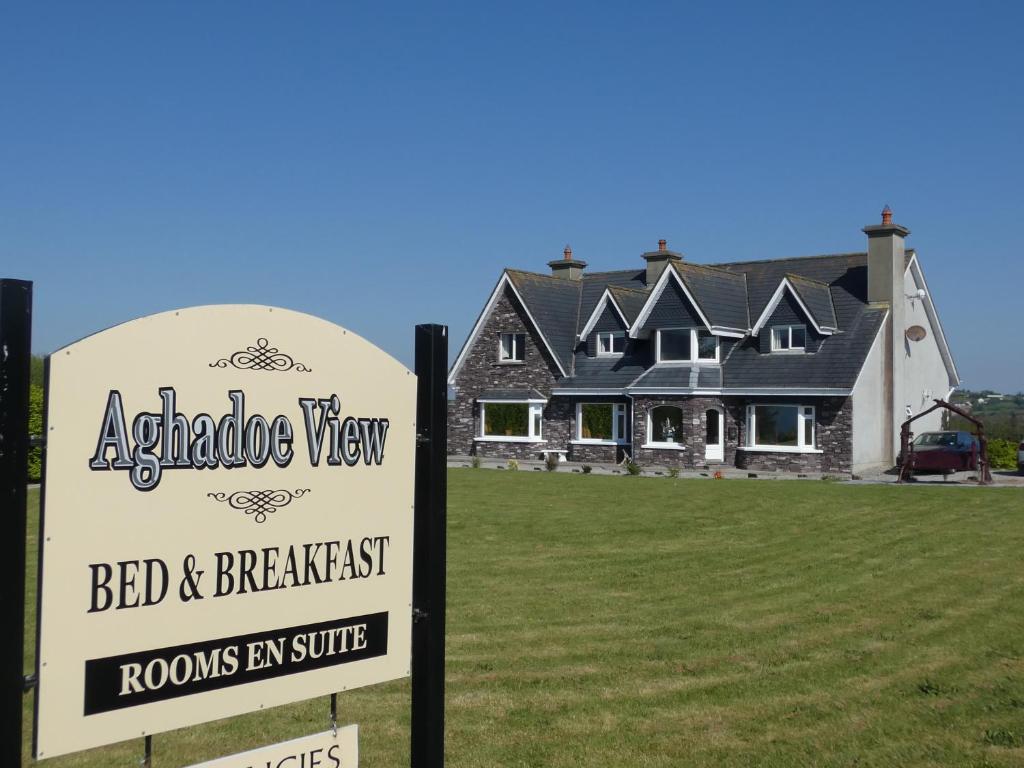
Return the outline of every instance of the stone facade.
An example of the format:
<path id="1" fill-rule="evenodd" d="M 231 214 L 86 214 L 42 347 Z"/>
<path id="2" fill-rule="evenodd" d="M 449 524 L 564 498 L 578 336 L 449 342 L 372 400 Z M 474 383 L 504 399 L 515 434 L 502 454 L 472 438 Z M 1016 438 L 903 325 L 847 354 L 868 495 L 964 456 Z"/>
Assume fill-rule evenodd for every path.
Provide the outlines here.
<path id="1" fill-rule="evenodd" d="M 606 464 L 617 463 L 621 460 L 623 453 L 623 447 L 615 445 L 591 444 L 584 444 L 576 443 L 569 446 L 568 459 L 573 462 L 584 463 L 601 463 Z"/>
<path id="2" fill-rule="evenodd" d="M 560 374 L 557 366 L 510 290 L 506 287 L 486 319 L 458 374 L 457 397 L 449 403 L 448 434 L 448 450 L 450 454 L 483 456 L 499 458 L 536 458 L 544 448 L 565 449 L 569 439 L 570 404 L 557 398 L 550 400 L 544 409 L 542 437 L 545 442 L 488 442 L 475 440 L 481 433 L 479 405 L 476 401 L 481 392 L 490 389 L 535 389 L 547 397 Z M 523 333 L 527 337 L 523 362 L 500 362 L 498 353 L 501 333 Z"/>
<path id="3" fill-rule="evenodd" d="M 736 427 L 735 416 L 726 406 L 722 398 L 702 396 L 636 396 L 634 400 L 633 437 L 633 457 L 640 464 L 690 469 L 701 468 L 725 463 L 731 464 L 734 460 L 738 432 Z M 645 447 L 648 443 L 648 423 L 650 412 L 658 406 L 678 406 L 682 412 L 682 432 L 679 449 L 660 447 Z M 722 462 L 709 462 L 706 457 L 707 412 L 710 408 L 724 414 L 724 449 Z"/>
<path id="4" fill-rule="evenodd" d="M 567 460 L 580 463 L 618 463 L 627 453 L 643 466 L 677 467 L 683 470 L 733 466 L 755 472 L 779 471 L 847 475 L 852 471 L 852 400 L 848 398 L 799 397 L 795 398 L 695 396 L 636 396 L 631 400 L 620 397 L 551 397 L 551 390 L 560 377 L 559 369 L 509 288 L 498 298 L 459 370 L 456 398 L 449 402 L 449 453 L 494 458 L 537 459 L 544 450 L 566 451 Z M 746 439 L 746 406 L 750 403 L 794 403 L 816 406 L 815 441 L 820 453 L 784 453 L 743 449 Z M 548 399 L 543 409 L 542 439 L 535 442 L 478 440 L 482 430 L 478 398 L 482 392 L 493 389 L 535 389 Z M 624 402 L 627 406 L 627 423 L 632 425 L 631 446 L 577 443 L 576 404 L 580 402 Z M 681 449 L 650 447 L 647 442 L 648 416 L 653 408 L 663 405 L 677 406 L 682 410 Z M 713 409 L 723 414 L 723 454 L 721 462 L 709 462 L 706 457 L 707 413 Z M 501 333 L 525 333 L 526 344 L 523 362 L 500 362 L 498 353 Z"/>
<path id="5" fill-rule="evenodd" d="M 735 466 L 753 471 L 777 471 L 847 475 L 852 472 L 852 399 L 847 397 L 813 398 L 799 398 L 800 404 L 816 406 L 815 442 L 821 453 L 782 453 L 766 451 L 746 450 L 737 451 Z M 794 398 L 756 398 L 756 403 L 777 402 L 793 402 Z"/>

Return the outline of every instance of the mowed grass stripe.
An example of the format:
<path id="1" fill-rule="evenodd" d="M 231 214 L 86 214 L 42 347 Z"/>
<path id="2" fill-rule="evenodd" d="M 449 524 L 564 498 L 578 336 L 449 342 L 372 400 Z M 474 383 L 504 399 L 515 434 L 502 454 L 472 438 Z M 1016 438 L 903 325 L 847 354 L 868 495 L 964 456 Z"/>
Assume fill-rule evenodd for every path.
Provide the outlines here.
<path id="1" fill-rule="evenodd" d="M 636 632 L 615 634 L 615 642 L 689 625 L 701 639 L 684 635 L 676 645 L 669 640 L 654 652 L 691 659 L 695 649 L 717 650 L 716 663 L 694 668 L 698 680 L 680 680 L 668 665 L 644 658 L 651 652 L 640 644 L 633 654 L 608 654 L 606 643 L 597 648 L 611 667 L 621 664 L 636 681 L 636 685 L 596 691 L 605 702 L 618 691 L 618 705 L 628 708 L 630 690 L 641 692 L 648 714 L 664 711 L 669 721 L 710 700 L 720 699 L 735 718 L 753 709 L 738 730 L 753 734 L 759 722 L 786 716 L 795 694 L 802 701 L 841 701 L 835 718 L 845 722 L 849 708 L 858 708 L 859 730 L 888 729 L 895 739 L 888 758 L 914 763 L 911 746 L 899 744 L 898 728 L 888 722 L 906 695 L 914 712 L 917 680 L 950 653 L 943 645 L 976 628 L 998 604 L 1014 597 L 1016 587 L 1006 580 L 1007 556 L 1021 537 L 1020 521 L 1006 516 L 1021 500 L 1020 495 L 989 495 L 981 505 L 969 498 L 961 508 L 949 509 L 948 489 L 859 488 L 811 483 L 708 483 L 616 478 L 571 478 L 574 492 L 584 482 L 633 483 L 647 504 L 637 506 L 627 499 L 604 521 L 595 520 L 595 535 L 620 534 L 623 551 L 646 547 L 655 558 L 672 551 L 687 564 L 682 567 L 661 561 L 633 570 L 635 593 L 648 593 L 643 607 L 657 612 L 679 606 L 673 621 L 655 623 L 644 609 L 620 611 Z M 664 508 L 664 531 L 649 524 L 664 491 L 675 491 L 677 504 L 707 489 L 709 495 L 727 484 L 743 492 L 742 508 L 731 507 L 725 497 L 720 520 L 704 514 L 696 504 L 690 529 L 683 514 Z M 578 571 L 574 578 L 551 574 L 546 581 L 587 587 L 587 557 L 605 552 L 593 547 L 560 566 Z M 554 532 L 536 523 L 536 509 L 523 509 L 515 520 L 506 501 L 500 510 L 510 523 L 545 541 Z M 1019 759 L 1014 750 L 993 750 L 976 728 L 960 743 L 993 761 Z M 827 759 L 816 737 L 809 748 L 789 745 L 777 757 L 791 764 L 807 764 L 803 758 Z M 997 558 L 978 558 L 990 543 L 988 524 L 992 515 L 1012 528 L 1003 530 Z M 564 611 L 564 602 L 543 606 L 532 591 L 517 600 L 543 618 Z M 605 558 L 606 580 L 621 586 L 630 555 Z M 568 513 L 551 518 L 552 527 L 586 509 L 591 501 L 582 495 L 575 500 L 561 496 Z M 751 752 L 744 757 L 714 753 L 688 760 L 749 764 L 759 762 Z M 1004 578 L 986 578 L 978 563 L 1000 559 Z M 516 636 L 525 645 L 544 642 L 528 621 Z M 511 582 L 516 581 L 518 550 L 500 557 Z M 827 718 L 823 725 L 790 730 L 793 736 L 837 729 Z M 522 477 L 490 474 L 483 482 L 515 485 Z M 574 614 L 584 616 L 593 593 L 579 597 Z M 483 527 L 495 540 L 503 538 L 488 516 Z M 554 633 L 559 643 L 579 625 L 563 621 L 566 631 Z M 643 539 L 654 532 L 663 538 L 653 548 Z M 530 477 L 529 482 L 564 482 L 565 478 Z M 925 765 L 935 745 L 918 750 Z M 618 750 L 610 758 L 637 765 Z M 692 600 L 694 590 L 706 590 L 707 599 Z M 980 594 L 989 596 L 978 607 L 970 605 Z M 747 584 L 736 584 L 736 575 L 749 576 Z M 882 675 L 874 686 L 868 674 Z M 963 581 L 949 590 L 953 577 Z M 644 632 L 645 619 L 655 629 Z M 942 613 L 950 603 L 959 609 Z M 879 746 L 868 744 L 862 755 Z"/>
<path id="2" fill-rule="evenodd" d="M 1024 490 L 857 486 L 824 482 L 698 481 L 467 470 L 449 472 L 448 757 L 451 766 L 671 766 L 1022 765 L 1024 759 Z M 159 766 L 177 766 L 323 728 L 327 702 L 319 700 L 155 737 Z M 408 765 L 408 683 L 401 682 L 341 695 L 342 720 L 360 722 L 363 765 Z M 53 761 L 54 766 L 128 764 L 142 746 L 135 743 Z"/>

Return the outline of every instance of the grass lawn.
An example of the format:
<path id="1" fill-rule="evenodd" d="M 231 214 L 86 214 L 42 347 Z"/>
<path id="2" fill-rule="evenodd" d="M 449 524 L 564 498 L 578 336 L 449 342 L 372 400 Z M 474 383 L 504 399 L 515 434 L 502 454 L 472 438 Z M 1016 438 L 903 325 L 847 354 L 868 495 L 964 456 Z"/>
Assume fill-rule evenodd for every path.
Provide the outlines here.
<path id="1" fill-rule="evenodd" d="M 1024 766 L 1024 489 L 938 488 L 846 485 L 814 481 L 678 480 L 462 469 L 449 473 L 448 762 L 454 768 L 505 766 Z M 326 698 L 153 737 L 156 768 L 178 766 L 318 730 L 326 724 Z M 360 723 L 363 766 L 408 766 L 408 683 L 400 682 L 339 696 L 342 721 Z M 142 740 L 45 762 L 54 766 L 135 766 L 141 753 Z M 29 497 L 33 551 L 38 496 Z M 27 731 L 32 696 L 26 696 Z"/>

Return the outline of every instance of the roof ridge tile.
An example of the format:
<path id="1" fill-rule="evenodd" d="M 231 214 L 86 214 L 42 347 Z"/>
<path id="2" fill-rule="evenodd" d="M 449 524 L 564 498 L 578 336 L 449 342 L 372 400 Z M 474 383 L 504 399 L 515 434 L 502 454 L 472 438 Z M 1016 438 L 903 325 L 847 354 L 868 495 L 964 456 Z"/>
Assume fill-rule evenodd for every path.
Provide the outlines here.
<path id="1" fill-rule="evenodd" d="M 686 262 L 680 261 L 678 262 L 672 262 L 673 266 L 678 270 L 686 268 L 696 268 L 714 272 L 732 278 L 739 278 L 742 273 L 738 273 L 730 270 L 725 269 L 718 265 L 695 263 L 697 262 Z"/>
<path id="2" fill-rule="evenodd" d="M 858 252 L 848 252 L 817 254 L 763 259 L 751 259 L 716 263 L 715 265 L 720 267 L 741 265 L 746 264 L 755 264 L 778 263 L 788 261 L 794 261 L 818 259 L 834 259 L 856 257 L 866 257 L 867 253 L 863 251 Z"/>

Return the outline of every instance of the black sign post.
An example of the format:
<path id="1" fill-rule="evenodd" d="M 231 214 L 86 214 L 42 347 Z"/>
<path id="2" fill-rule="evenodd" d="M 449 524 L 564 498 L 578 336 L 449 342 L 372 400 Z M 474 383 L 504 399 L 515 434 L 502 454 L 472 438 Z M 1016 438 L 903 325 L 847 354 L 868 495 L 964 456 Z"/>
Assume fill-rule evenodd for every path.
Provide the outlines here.
<path id="1" fill-rule="evenodd" d="M 0 278 L 0 493 L 3 501 L 0 510 L 0 609 L 3 655 L 0 664 L 0 766 L 20 766 L 22 737 L 25 567 L 27 462 L 29 441 L 28 422 L 30 375 L 32 282 Z"/>
<path id="2" fill-rule="evenodd" d="M 444 684 L 445 662 L 446 549 L 447 378 L 448 342 L 446 326 L 432 324 L 415 326 L 415 372 L 417 376 L 417 429 L 413 574 L 413 612 L 411 732 L 410 768 L 444 768 Z"/>

